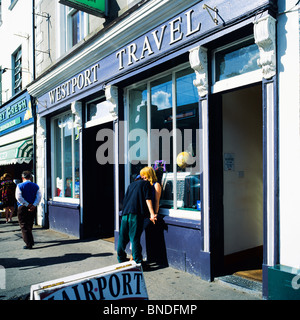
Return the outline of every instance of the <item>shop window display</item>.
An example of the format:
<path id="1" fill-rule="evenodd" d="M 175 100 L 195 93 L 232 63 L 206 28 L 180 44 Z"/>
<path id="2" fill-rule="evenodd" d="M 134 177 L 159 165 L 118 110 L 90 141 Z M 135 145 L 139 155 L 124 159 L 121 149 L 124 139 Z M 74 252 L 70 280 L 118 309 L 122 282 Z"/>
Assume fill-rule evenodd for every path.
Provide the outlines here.
<path id="1" fill-rule="evenodd" d="M 74 115 L 70 114 L 66 114 L 53 120 L 53 137 L 54 155 L 53 168 L 55 180 L 53 183 L 54 187 L 53 194 L 54 197 L 65 198 L 79 198 L 79 132 L 78 128 L 74 123 Z"/>
<path id="2" fill-rule="evenodd" d="M 173 209 L 200 210 L 200 176 L 201 170 L 199 166 L 199 108 L 197 88 L 192 84 L 196 76 L 190 67 L 182 70 L 171 72 L 133 87 L 129 89 L 128 97 L 129 101 L 129 137 L 130 181 L 134 179 L 142 167 L 149 165 L 159 169 L 162 174 L 158 177 L 162 186 L 161 207 Z"/>

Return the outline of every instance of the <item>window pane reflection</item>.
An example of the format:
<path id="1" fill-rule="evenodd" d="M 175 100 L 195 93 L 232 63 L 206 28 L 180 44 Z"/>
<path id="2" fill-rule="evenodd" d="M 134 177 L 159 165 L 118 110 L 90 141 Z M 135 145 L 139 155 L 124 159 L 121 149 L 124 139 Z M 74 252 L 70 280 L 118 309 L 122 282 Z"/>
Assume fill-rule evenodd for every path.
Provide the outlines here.
<path id="1" fill-rule="evenodd" d="M 259 50 L 257 45 L 252 40 L 246 41 L 233 47 L 220 51 L 215 54 L 216 66 L 216 81 L 222 80 L 253 71 L 258 70 L 259 68 L 257 61 L 259 57 Z"/>

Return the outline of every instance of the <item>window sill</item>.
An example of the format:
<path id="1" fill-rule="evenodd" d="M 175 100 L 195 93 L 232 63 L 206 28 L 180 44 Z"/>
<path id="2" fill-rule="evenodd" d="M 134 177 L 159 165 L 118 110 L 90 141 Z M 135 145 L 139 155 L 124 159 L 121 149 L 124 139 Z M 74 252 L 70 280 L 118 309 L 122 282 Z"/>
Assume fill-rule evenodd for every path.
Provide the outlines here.
<path id="1" fill-rule="evenodd" d="M 230 78 L 222 80 L 215 82 L 213 86 L 212 87 L 212 93 L 217 93 L 219 92 L 228 90 L 243 86 L 257 82 L 262 81 L 262 76 L 261 69 L 254 71 L 240 75 Z"/>
<path id="2" fill-rule="evenodd" d="M 178 210 L 172 209 L 160 208 L 159 213 L 159 214 L 175 218 L 192 220 L 196 221 L 200 221 L 201 219 L 201 211 L 184 210 L 176 209 Z"/>
<path id="3" fill-rule="evenodd" d="M 55 197 L 53 197 L 52 201 L 54 202 L 61 203 L 65 203 L 78 205 L 80 204 L 80 200 L 79 199 L 71 198 Z"/>

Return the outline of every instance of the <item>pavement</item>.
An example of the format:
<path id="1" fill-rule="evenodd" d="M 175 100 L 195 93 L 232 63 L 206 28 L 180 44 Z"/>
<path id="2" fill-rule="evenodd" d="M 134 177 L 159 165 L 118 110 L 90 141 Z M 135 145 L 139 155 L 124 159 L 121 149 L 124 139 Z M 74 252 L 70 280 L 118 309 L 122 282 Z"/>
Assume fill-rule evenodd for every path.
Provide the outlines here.
<path id="1" fill-rule="evenodd" d="M 31 285 L 104 267 L 117 264 L 117 256 L 112 242 L 105 240 L 97 239 L 79 240 L 73 237 L 47 229 L 35 225 L 33 233 L 35 241 L 35 245 L 32 250 L 25 250 L 21 232 L 16 217 L 12 217 L 14 222 L 6 224 L 4 218 L 0 218 L 0 272 L 5 272 L 5 289 L 1 289 L 0 282 L 0 300 L 28 300 Z M 169 267 L 153 265 L 144 274 L 149 300 L 249 300 L 262 300 L 261 293 L 229 285 L 219 279 L 212 282 L 203 281 L 200 277 Z"/>

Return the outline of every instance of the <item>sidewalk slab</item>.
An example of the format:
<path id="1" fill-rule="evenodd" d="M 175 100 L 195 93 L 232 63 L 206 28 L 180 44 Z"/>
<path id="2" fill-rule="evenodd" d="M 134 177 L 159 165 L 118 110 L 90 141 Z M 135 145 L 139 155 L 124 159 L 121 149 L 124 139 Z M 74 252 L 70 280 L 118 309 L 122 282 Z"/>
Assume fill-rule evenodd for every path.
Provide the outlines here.
<path id="1" fill-rule="evenodd" d="M 0 289 L 0 300 L 27 299 L 29 295 L 31 285 L 109 266 L 117 263 L 117 256 L 112 242 L 98 239 L 79 240 L 73 237 L 47 229 L 35 226 L 33 231 L 35 244 L 32 250 L 25 250 L 21 232 L 15 216 L 14 222 L 6 224 L 4 219 L 0 218 L 0 266 L 4 267 L 6 278 L 6 290 Z M 150 270 L 144 271 L 144 274 L 149 300 L 262 300 L 261 296 L 222 285 L 219 281 L 211 282 L 206 282 L 199 277 L 170 267 L 151 265 Z"/>

